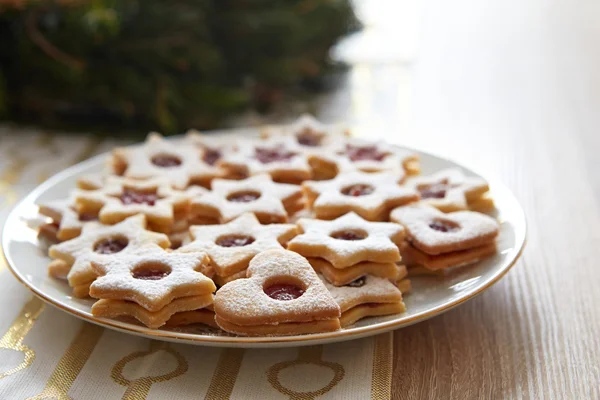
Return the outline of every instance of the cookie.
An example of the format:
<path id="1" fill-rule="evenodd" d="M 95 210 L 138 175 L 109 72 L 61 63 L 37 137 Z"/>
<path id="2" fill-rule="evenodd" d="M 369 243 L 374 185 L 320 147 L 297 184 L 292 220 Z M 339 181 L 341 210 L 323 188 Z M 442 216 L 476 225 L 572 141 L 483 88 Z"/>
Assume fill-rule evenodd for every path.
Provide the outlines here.
<path id="1" fill-rule="evenodd" d="M 398 206 L 419 200 L 419 195 L 414 189 L 401 186 L 400 183 L 404 176 L 403 173 L 370 173 L 356 171 L 341 173 L 333 179 L 326 181 L 310 181 L 302 183 L 308 205 L 319 219 L 332 219 L 351 211 L 355 212 L 362 217 L 368 220 L 375 221 L 387 220 L 390 210 Z"/>
<path id="2" fill-rule="evenodd" d="M 252 176 L 265 173 L 270 174 L 274 181 L 285 183 L 298 183 L 311 178 L 311 169 L 305 154 L 290 137 L 276 137 L 271 139 L 261 140 L 240 140 L 237 152 L 225 154 L 218 164 L 226 169 L 227 173 L 237 176 Z"/>
<path id="3" fill-rule="evenodd" d="M 90 213 L 84 212 L 78 213 L 75 209 L 75 203 L 73 198 L 63 199 L 45 202 L 38 205 L 40 214 L 44 215 L 52 219 L 52 223 L 42 225 L 39 232 L 41 236 L 45 237 L 52 241 L 65 241 L 79 236 L 84 226 L 89 225 L 93 225 L 98 223 L 98 217 L 96 213 Z M 79 193 L 78 190 L 73 193 Z"/>
<path id="4" fill-rule="evenodd" d="M 269 126 L 261 131 L 261 137 L 265 139 L 281 136 L 288 136 L 293 138 L 298 145 L 308 150 L 327 146 L 331 143 L 332 139 L 339 137 L 343 138 L 349 135 L 348 129 L 340 125 L 325 125 L 309 114 L 303 114 L 290 124 L 275 126 Z"/>
<path id="5" fill-rule="evenodd" d="M 394 263 L 384 263 L 362 262 L 346 268 L 336 268 L 324 259 L 318 258 L 308 258 L 309 262 L 316 272 L 320 273 L 328 282 L 336 286 L 343 286 L 352 282 L 366 275 L 370 275 L 393 280 L 398 280 L 401 272 L 401 267 Z"/>
<path id="6" fill-rule="evenodd" d="M 212 184 L 212 191 L 194 199 L 191 203 L 190 211 L 192 220 L 199 218 L 216 218 L 218 222 L 223 223 L 230 221 L 245 213 L 254 213 L 261 223 L 280 223 L 287 222 L 289 213 L 293 213 L 302 206 L 302 190 L 296 185 L 277 183 L 272 181 L 269 175 L 263 174 L 254 176 L 241 180 L 229 180 L 215 179 Z"/>
<path id="7" fill-rule="evenodd" d="M 166 327 L 172 328 L 173 327 L 178 327 L 199 324 L 207 325 L 214 328 L 218 328 L 218 327 L 215 321 L 215 312 L 206 308 L 196 310 L 178 312 L 172 315 L 166 322 Z"/>
<path id="8" fill-rule="evenodd" d="M 213 294 L 204 294 L 206 295 L 190 296 L 177 298 L 157 311 L 150 311 L 134 302 L 112 299 L 105 299 L 99 300 L 92 305 L 92 314 L 97 317 L 107 318 L 132 317 L 136 319 L 151 329 L 156 329 L 166 324 L 173 316 L 183 312 L 192 311 L 203 308 L 209 305 L 213 302 Z"/>
<path id="9" fill-rule="evenodd" d="M 450 212 L 463 210 L 467 210 L 472 208 L 487 209 L 493 208 L 493 202 L 489 204 L 490 198 L 485 196 L 489 189 L 487 182 L 481 178 L 475 177 L 467 177 L 459 168 L 449 168 L 427 176 L 422 176 L 411 178 L 405 184 L 415 189 L 420 193 L 421 198 L 421 202 L 434 207 L 444 212 Z"/>
<path id="10" fill-rule="evenodd" d="M 405 227 L 407 234 L 407 244 L 402 246 L 402 255 L 407 265 L 420 265 L 433 270 L 450 267 L 469 264 L 496 252 L 495 239 L 500 231 L 497 221 L 486 215 L 470 211 L 463 211 L 444 213 L 430 206 L 416 205 L 417 206 L 400 207 L 394 210 L 391 215 L 392 220 L 401 224 Z"/>
<path id="11" fill-rule="evenodd" d="M 251 259 L 260 252 L 271 249 L 282 249 L 282 244 L 285 244 L 296 235 L 297 229 L 295 225 L 287 224 L 279 224 L 261 225 L 255 215 L 251 213 L 246 213 L 223 225 L 201 226 L 192 226 L 190 230 L 192 242 L 181 248 L 178 252 L 204 252 L 208 254 L 212 265 L 218 277 L 226 277 L 246 270 Z"/>
<path id="12" fill-rule="evenodd" d="M 51 246 L 49 250 L 49 255 L 52 259 L 61 261 L 65 264 L 63 268 L 57 268 L 57 263 L 53 262 L 49 268 L 50 274 L 60 278 L 64 276 L 64 271 L 68 272 L 67 277 L 68 282 L 71 287 L 89 283 L 98 277 L 91 266 L 92 259 L 98 262 L 107 262 L 118 259 L 124 255 L 133 253 L 150 244 L 154 244 L 166 249 L 170 244 L 169 240 L 166 235 L 146 230 L 146 218 L 142 215 L 134 215 L 115 225 L 109 226 L 103 225 L 91 227 L 85 227 L 80 235 L 76 238 Z"/>
<path id="13" fill-rule="evenodd" d="M 207 191 L 199 187 L 193 187 L 184 191 L 178 191 L 171 188 L 164 179 L 151 179 L 142 181 L 119 177 L 109 177 L 103 189 L 87 191 L 78 191 L 75 195 L 75 201 L 79 214 L 98 215 L 99 220 L 105 224 L 115 224 L 130 216 L 137 214 L 144 214 L 147 218 L 149 229 L 168 234 L 171 231 L 176 220 L 187 216 L 191 198 Z"/>
<path id="14" fill-rule="evenodd" d="M 123 175 L 128 178 L 137 179 L 161 178 L 165 180 L 175 189 L 184 189 L 193 184 L 197 184 L 208 187 L 213 178 L 222 176 L 221 169 L 204 161 L 201 153 L 193 146 L 178 144 L 163 139 L 162 135 L 155 133 L 150 133 L 144 144 L 115 150 L 116 157 L 126 165 Z"/>
<path id="15" fill-rule="evenodd" d="M 144 247 L 131 254 L 124 254 L 117 258 L 108 260 L 92 259 L 92 267 L 99 277 L 93 283 L 90 288 L 90 296 L 99 299 L 108 299 L 133 302 L 138 304 L 148 311 L 155 312 L 160 310 L 176 299 L 193 296 L 203 296 L 213 293 L 216 288 L 213 282 L 199 271 L 208 264 L 208 256 L 204 253 L 180 253 L 168 252 L 155 245 Z M 204 307 L 200 306 L 193 309 Z"/>
<path id="16" fill-rule="evenodd" d="M 332 221 L 326 221 L 307 219 L 300 219 L 298 223 L 301 233 L 289 242 L 288 249 L 298 253 L 305 257 L 322 258 L 328 261 L 335 268 L 346 268 L 362 262 L 383 263 L 395 263 L 401 260 L 398 246 L 404 241 L 405 233 L 403 228 L 400 224 L 379 222 L 369 222 L 354 213 L 349 213 Z"/>
<path id="17" fill-rule="evenodd" d="M 340 309 L 308 262 L 301 255 L 285 250 L 267 250 L 254 257 L 249 265 L 246 279 L 238 279 L 223 286 L 216 294 L 214 305 L 216 323 L 225 331 L 241 335 L 287 335 L 339 330 Z"/>
<path id="18" fill-rule="evenodd" d="M 401 291 L 392 283 L 388 279 L 367 275 L 341 287 L 332 285 L 322 278 L 323 283 L 329 291 L 336 302 L 340 307 L 342 313 L 340 319 L 341 326 L 346 327 L 365 317 L 387 315 L 400 313 L 405 311 L 405 307 L 403 301 Z"/>
<path id="19" fill-rule="evenodd" d="M 195 130 L 189 130 L 186 134 L 183 145 L 190 144 L 196 147 L 200 152 L 202 161 L 207 164 L 212 166 L 217 167 L 218 162 L 222 159 L 223 155 L 237 151 L 236 141 L 229 135 L 204 134 Z M 224 174 L 222 170 L 220 174 Z"/>

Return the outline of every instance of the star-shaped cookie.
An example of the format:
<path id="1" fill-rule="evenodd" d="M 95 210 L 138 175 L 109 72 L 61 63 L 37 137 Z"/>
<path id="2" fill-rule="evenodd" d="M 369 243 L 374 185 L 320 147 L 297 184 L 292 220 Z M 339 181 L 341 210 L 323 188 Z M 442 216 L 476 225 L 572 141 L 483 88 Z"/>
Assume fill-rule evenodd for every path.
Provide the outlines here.
<path id="1" fill-rule="evenodd" d="M 403 228 L 400 224 L 381 222 L 369 222 L 354 213 L 350 213 L 331 221 L 326 221 L 310 219 L 299 219 L 298 225 L 302 233 L 288 243 L 288 249 L 307 257 L 317 257 L 325 259 L 335 268 L 344 268 L 352 266 L 360 262 L 393 263 L 400 261 L 401 259 L 398 247 L 404 239 L 405 233 Z"/>
<path id="2" fill-rule="evenodd" d="M 126 166 L 123 175 L 128 178 L 139 179 L 144 179 L 160 177 L 168 181 L 171 186 L 177 189 L 183 189 L 194 183 L 207 186 L 213 178 L 221 176 L 221 170 L 215 166 L 203 161 L 201 153 L 193 146 L 178 145 L 165 139 L 158 133 L 150 133 L 144 144 L 115 150 L 115 157 L 121 160 Z"/>
<path id="3" fill-rule="evenodd" d="M 84 227 L 81 234 L 76 238 L 51 246 L 49 250 L 49 256 L 54 259 L 63 260 L 70 268 L 67 278 L 70 286 L 73 287 L 87 283 L 95 279 L 96 275 L 90 264 L 92 260 L 99 262 L 107 262 L 138 251 L 141 247 L 151 244 L 155 244 L 163 248 L 169 247 L 170 243 L 166 235 L 146 230 L 146 219 L 144 215 L 138 214 L 114 225 L 100 225 L 92 228 Z"/>
<path id="4" fill-rule="evenodd" d="M 490 189 L 487 183 L 484 179 L 476 177 L 467 177 L 462 170 L 455 168 L 449 168 L 427 176 L 421 176 L 412 178 L 407 181 L 406 185 L 414 188 L 421 194 L 421 202 L 432 206 L 444 212 L 449 212 L 470 209 L 470 205 L 479 203 L 483 196 Z"/>
<path id="5" fill-rule="evenodd" d="M 215 179 L 212 184 L 212 191 L 194 199 L 191 203 L 190 211 L 192 218 L 203 217 L 214 218 L 222 223 L 227 222 L 245 213 L 250 212 L 255 214 L 261 223 L 278 223 L 287 222 L 289 213 L 293 213 L 302 207 L 302 189 L 298 186 L 273 182 L 270 176 L 266 174 L 260 174 L 241 180 L 231 180 Z"/>
<path id="6" fill-rule="evenodd" d="M 261 225 L 255 215 L 250 213 L 245 213 L 226 224 L 205 226 L 192 226 L 190 230 L 193 241 L 177 251 L 180 252 L 199 251 L 208 253 L 217 276 L 226 277 L 246 269 L 250 261 L 256 254 L 269 249 L 281 249 L 283 244 L 287 243 L 290 239 L 296 235 L 297 229 L 295 225 L 289 224 L 277 224 Z"/>
<path id="7" fill-rule="evenodd" d="M 194 186 L 184 191 L 173 190 L 164 179 L 158 178 L 143 180 L 137 180 L 119 177 L 108 177 L 104 187 L 98 190 L 82 191 L 77 191 L 74 197 L 79 213 L 96 214 L 101 222 L 105 224 L 114 224 L 132 215 L 139 214 L 144 214 L 147 218 L 150 229 L 160 232 L 169 233 L 178 215 L 187 213 L 190 199 L 194 196 L 207 191 L 203 188 Z"/>
<path id="8" fill-rule="evenodd" d="M 270 174 L 275 181 L 287 183 L 298 183 L 311 178 L 311 170 L 306 155 L 290 137 L 275 137 L 270 139 L 260 140 L 240 140 L 237 152 L 226 154 L 219 162 L 229 173 L 238 176 L 252 176 L 266 173 Z"/>
<path id="9" fill-rule="evenodd" d="M 206 253 L 178 253 L 168 252 L 156 245 L 144 247 L 133 253 L 109 260 L 92 260 L 92 267 L 99 277 L 93 282 L 90 288 L 90 296 L 99 299 L 108 299 L 132 301 L 152 312 L 158 311 L 176 299 L 184 297 L 206 295 L 214 292 L 216 288 L 213 282 L 199 271 L 205 267 L 209 261 Z"/>
<path id="10" fill-rule="evenodd" d="M 218 161 L 222 158 L 224 154 L 237 151 L 236 140 L 233 139 L 231 135 L 215 135 L 205 134 L 195 130 L 189 130 L 186 134 L 183 144 L 187 145 L 188 143 L 198 148 L 201 153 L 201 158 L 207 165 L 216 166 Z"/>
<path id="11" fill-rule="evenodd" d="M 303 114 L 293 122 L 287 125 L 273 126 L 266 127 L 261 133 L 262 138 L 270 138 L 280 136 L 287 136 L 292 137 L 301 148 L 310 151 L 326 146 L 331 143 L 331 139 L 339 137 L 345 137 L 349 134 L 348 130 L 340 125 L 325 125 L 309 114 Z"/>
<path id="12" fill-rule="evenodd" d="M 327 181 L 308 181 L 303 183 L 303 188 L 305 192 L 308 204 L 314 211 L 317 218 L 324 219 L 333 219 L 352 210 L 367 220 L 378 221 L 387 220 L 389 212 L 392 208 L 418 200 L 419 196 L 416 190 L 403 186 L 399 183 L 403 177 L 403 173 L 384 172 L 380 173 L 369 173 L 358 171 L 352 171 L 338 174 L 335 178 Z"/>
<path id="13" fill-rule="evenodd" d="M 75 203 L 73 197 L 69 198 L 45 202 L 38 205 L 40 214 L 50 217 L 57 226 L 56 237 L 57 241 L 65 241 L 77 237 L 85 226 L 98 224 L 98 216 L 94 213 L 78 213 L 75 209 Z"/>

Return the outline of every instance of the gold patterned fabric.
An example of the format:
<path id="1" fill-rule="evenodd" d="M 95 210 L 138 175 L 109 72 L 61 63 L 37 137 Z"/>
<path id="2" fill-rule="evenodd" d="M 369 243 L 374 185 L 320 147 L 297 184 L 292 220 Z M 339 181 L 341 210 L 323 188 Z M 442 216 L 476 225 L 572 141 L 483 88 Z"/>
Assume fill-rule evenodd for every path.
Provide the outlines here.
<path id="1" fill-rule="evenodd" d="M 102 328 L 85 322 L 43 303 L 17 282 L 4 265 L 0 264 L 0 399 L 203 399 L 390 399 L 392 364 L 392 333 L 375 337 L 329 345 L 276 349 L 223 349 L 159 342 Z M 17 200 L 54 173 L 95 154 L 106 151 L 119 143 L 90 136 L 49 135 L 38 131 L 18 131 L 8 135 L 8 128 L 0 127 L 0 219 L 2 223 Z"/>

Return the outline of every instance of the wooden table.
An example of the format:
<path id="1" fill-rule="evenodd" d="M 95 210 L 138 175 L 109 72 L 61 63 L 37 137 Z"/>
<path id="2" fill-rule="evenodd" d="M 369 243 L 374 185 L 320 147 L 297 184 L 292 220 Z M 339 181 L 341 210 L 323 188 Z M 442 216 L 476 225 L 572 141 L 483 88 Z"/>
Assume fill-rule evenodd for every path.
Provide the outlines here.
<path id="1" fill-rule="evenodd" d="M 525 253 L 511 272 L 490 290 L 466 304 L 439 317 L 395 332 L 394 399 L 423 399 L 554 398 L 585 399 L 600 398 L 600 262 L 600 174 L 600 2 L 589 0 L 513 0 L 457 1 L 431 0 L 420 3 L 417 53 L 407 64 L 358 65 L 362 77 L 353 95 L 361 100 L 377 98 L 378 87 L 388 94 L 401 91 L 395 106 L 375 107 L 361 113 L 366 125 L 370 119 L 383 125 L 390 120 L 399 130 L 387 129 L 381 136 L 455 158 L 505 182 L 515 192 L 527 215 L 529 234 Z M 395 68 L 402 84 L 400 89 L 386 84 L 378 71 Z M 356 105 L 347 112 L 356 113 Z"/>

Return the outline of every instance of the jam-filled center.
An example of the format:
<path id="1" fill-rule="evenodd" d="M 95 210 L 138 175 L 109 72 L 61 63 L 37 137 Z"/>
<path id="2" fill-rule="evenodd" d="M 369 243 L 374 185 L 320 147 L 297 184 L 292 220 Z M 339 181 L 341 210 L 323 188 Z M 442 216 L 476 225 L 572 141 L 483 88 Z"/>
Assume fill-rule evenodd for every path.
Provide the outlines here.
<path id="1" fill-rule="evenodd" d="M 159 167 L 166 168 L 176 167 L 181 165 L 182 163 L 181 159 L 174 155 L 166 154 L 157 154 L 151 158 L 151 163 Z"/>
<path id="2" fill-rule="evenodd" d="M 387 155 L 387 153 L 381 152 L 375 145 L 369 146 L 360 146 L 346 145 L 346 153 L 349 159 L 353 161 L 360 161 L 364 160 L 377 161 L 382 161 Z"/>
<path id="3" fill-rule="evenodd" d="M 296 135 L 297 142 L 301 145 L 311 147 L 316 147 L 320 146 L 324 135 L 307 128 L 303 130 Z"/>
<path id="4" fill-rule="evenodd" d="M 450 186 L 446 180 L 429 185 L 424 185 L 417 188 L 420 194 L 422 199 L 441 199 L 445 197 L 448 190 Z"/>
<path id="5" fill-rule="evenodd" d="M 259 147 L 255 148 L 255 158 L 264 164 L 270 163 L 278 161 L 289 161 L 296 153 L 287 150 L 282 146 L 279 146 L 270 148 Z"/>
<path id="6" fill-rule="evenodd" d="M 239 191 L 241 192 L 236 192 L 231 194 L 227 196 L 227 200 L 233 202 L 242 202 L 242 203 L 255 201 L 256 200 L 261 197 L 261 193 L 254 191 Z"/>
<path id="7" fill-rule="evenodd" d="M 345 285 L 345 286 L 354 287 L 356 288 L 364 286 L 366 282 L 366 278 L 363 276 Z"/>
<path id="8" fill-rule="evenodd" d="M 170 274 L 171 270 L 169 266 L 163 264 L 157 263 L 146 263 L 138 266 L 131 271 L 133 278 L 143 280 L 159 280 L 164 278 Z"/>
<path id="9" fill-rule="evenodd" d="M 248 245 L 254 242 L 255 240 L 253 237 L 244 235 L 228 235 L 220 237 L 216 240 L 216 244 L 222 247 L 240 247 Z"/>
<path id="10" fill-rule="evenodd" d="M 360 230 L 344 230 L 336 232 L 335 232 L 330 236 L 336 239 L 342 240 L 353 241 L 361 240 L 365 239 L 368 235 L 367 232 Z"/>
<path id="11" fill-rule="evenodd" d="M 206 163 L 210 165 L 215 165 L 218 160 L 222 157 L 222 154 L 218 149 L 206 148 L 202 157 L 202 160 Z"/>
<path id="12" fill-rule="evenodd" d="M 119 198 L 124 205 L 133 204 L 146 204 L 152 206 L 154 206 L 159 197 L 156 191 L 137 191 L 129 188 L 125 188 Z"/>
<path id="13" fill-rule="evenodd" d="M 264 289 L 265 294 L 272 298 L 276 300 L 285 301 L 293 300 L 300 297 L 304 294 L 304 290 L 300 287 L 293 284 L 281 283 L 270 285 Z"/>
<path id="14" fill-rule="evenodd" d="M 344 188 L 341 190 L 342 194 L 355 197 L 368 195 L 374 192 L 375 188 L 373 186 L 366 184 L 356 184 Z"/>
<path id="15" fill-rule="evenodd" d="M 121 251 L 127 247 L 128 243 L 128 239 L 124 237 L 118 237 L 116 238 L 106 238 L 101 240 L 94 245 L 94 252 L 101 254 L 112 254 L 117 253 Z"/>
<path id="16" fill-rule="evenodd" d="M 94 221 L 98 220 L 98 216 L 96 214 L 88 213 L 82 213 L 78 215 L 78 217 L 79 221 L 84 222 Z"/>
<path id="17" fill-rule="evenodd" d="M 446 233 L 458 231 L 460 229 L 460 225 L 454 222 L 446 220 L 437 219 L 433 221 L 427 226 L 433 230 Z"/>

